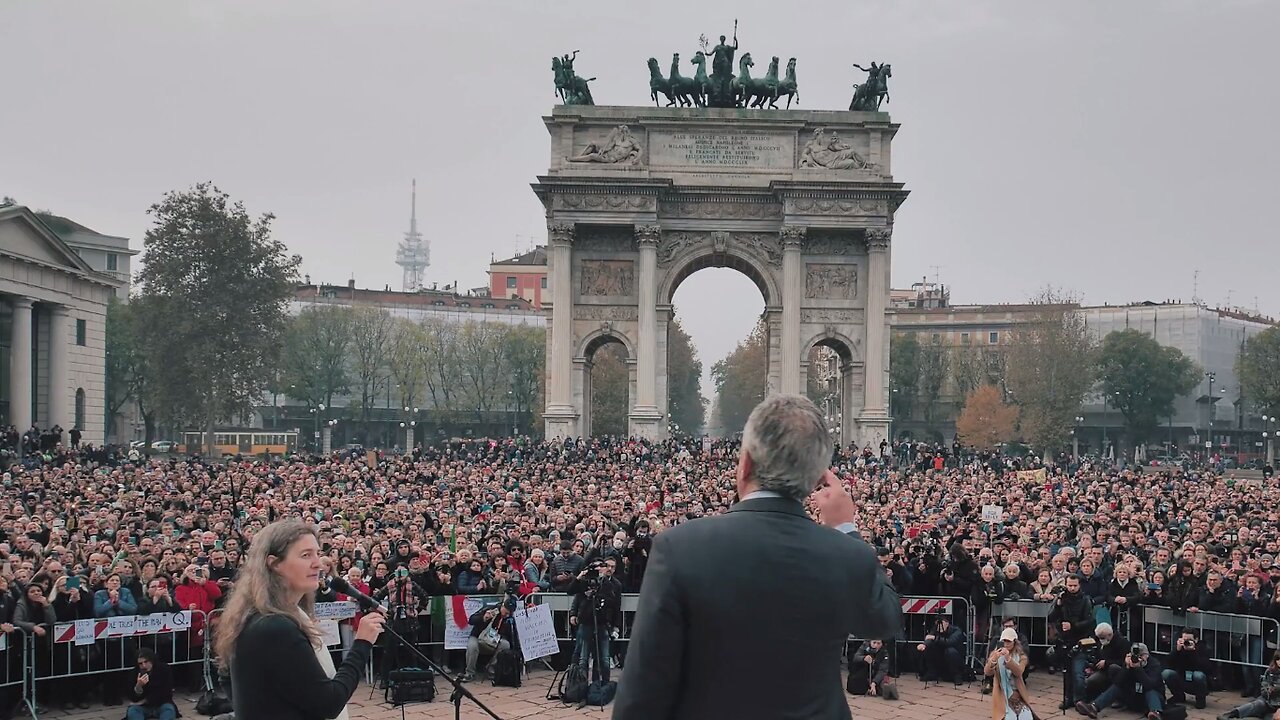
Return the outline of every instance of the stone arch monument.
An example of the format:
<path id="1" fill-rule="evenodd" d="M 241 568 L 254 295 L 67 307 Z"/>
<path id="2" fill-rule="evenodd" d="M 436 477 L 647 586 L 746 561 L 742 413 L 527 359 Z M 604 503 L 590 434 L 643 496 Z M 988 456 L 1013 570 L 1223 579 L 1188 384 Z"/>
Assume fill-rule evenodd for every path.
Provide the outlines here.
<path id="1" fill-rule="evenodd" d="M 591 356 L 603 342 L 620 342 L 625 347 L 631 379 L 628 404 L 630 434 L 657 439 L 667 435 L 666 341 L 675 290 L 688 275 L 706 267 L 731 267 L 752 279 L 764 297 L 769 351 L 768 390 L 802 394 L 807 382 L 809 350 L 818 344 L 833 349 L 838 357 L 842 441 L 875 444 L 888 435 L 888 302 L 893 217 L 908 192 L 892 178 L 890 146 L 898 127 L 883 112 L 559 106 L 544 121 L 552 140 L 550 168 L 532 187 L 545 208 L 548 226 L 549 302 L 545 428 L 547 438 L 588 435 Z"/>

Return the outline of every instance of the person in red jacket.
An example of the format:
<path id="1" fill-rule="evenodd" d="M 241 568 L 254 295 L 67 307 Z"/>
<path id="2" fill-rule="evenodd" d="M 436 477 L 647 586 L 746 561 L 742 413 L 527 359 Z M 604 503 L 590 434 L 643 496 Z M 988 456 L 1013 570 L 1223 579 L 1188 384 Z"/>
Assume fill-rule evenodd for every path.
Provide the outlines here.
<path id="1" fill-rule="evenodd" d="M 339 633 L 341 637 L 344 657 L 350 651 L 355 639 L 355 634 L 358 629 L 363 613 L 358 612 L 353 618 L 339 622 Z M 364 581 L 360 568 L 352 567 L 347 574 L 347 579 L 350 586 L 358 590 L 366 595 L 370 595 L 370 588 Z M 342 593 L 337 593 L 338 601 L 354 600 Z"/>
<path id="2" fill-rule="evenodd" d="M 180 609 L 192 611 L 191 625 L 188 631 L 188 658 L 202 656 L 205 639 L 206 617 L 214 610 L 216 601 L 221 597 L 222 592 L 217 583 L 208 581 L 207 569 L 194 564 L 186 567 L 174 591 L 175 600 Z M 181 654 L 181 648 L 175 648 L 175 654 Z"/>

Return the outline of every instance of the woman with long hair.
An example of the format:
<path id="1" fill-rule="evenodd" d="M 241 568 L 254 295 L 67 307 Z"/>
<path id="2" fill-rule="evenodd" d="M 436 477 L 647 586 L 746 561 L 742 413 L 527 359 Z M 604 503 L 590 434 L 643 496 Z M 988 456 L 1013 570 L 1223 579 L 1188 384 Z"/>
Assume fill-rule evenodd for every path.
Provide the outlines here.
<path id="1" fill-rule="evenodd" d="M 255 536 L 215 637 L 215 648 L 221 667 L 230 671 L 236 720 L 291 720 L 348 719 L 346 703 L 354 692 L 384 622 L 380 613 L 363 616 L 350 652 L 336 670 L 313 617 L 315 591 L 325 564 L 314 528 L 299 520 L 289 519 L 272 523 Z"/>
<path id="2" fill-rule="evenodd" d="M 1037 717 L 1027 702 L 1028 693 L 1023 679 L 1023 675 L 1028 663 L 1028 655 L 1021 645 L 1016 632 L 1013 628 L 1005 628 L 1000 635 L 1001 646 L 990 654 L 984 666 L 984 675 L 993 678 L 993 699 L 992 720 L 1030 720 Z"/>

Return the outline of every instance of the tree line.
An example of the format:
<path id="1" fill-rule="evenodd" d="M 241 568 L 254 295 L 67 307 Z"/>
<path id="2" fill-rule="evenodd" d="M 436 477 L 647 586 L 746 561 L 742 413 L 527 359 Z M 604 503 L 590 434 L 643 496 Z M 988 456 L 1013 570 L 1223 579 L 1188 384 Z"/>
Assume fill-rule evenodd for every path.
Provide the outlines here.
<path id="1" fill-rule="evenodd" d="M 491 322 L 448 322 L 441 318 L 407 319 L 380 308 L 316 304 L 290 315 L 301 259 L 271 237 L 271 214 L 251 218 L 245 208 L 208 182 L 170 193 L 148 210 L 154 222 L 146 234 L 136 295 L 127 303 L 112 302 L 107 311 L 107 403 L 112 419 L 134 402 L 144 423 L 148 443 L 159 425 L 204 428 L 211 451 L 213 427 L 247 417 L 268 398 L 288 397 L 314 408 L 344 399 L 349 420 L 367 432 L 374 409 L 382 407 L 418 407 L 439 424 L 483 424 L 496 413 L 509 412 L 536 435 L 540 431 L 544 392 L 545 330 L 539 327 Z M 672 421 L 694 433 L 702 428 L 704 405 L 697 384 L 702 369 L 687 335 L 676 320 L 668 337 L 669 408 Z M 607 413 L 598 429 L 625 435 L 628 380 L 624 362 L 600 352 L 594 384 L 597 398 L 605 402 L 621 393 L 624 405 L 620 423 Z"/>

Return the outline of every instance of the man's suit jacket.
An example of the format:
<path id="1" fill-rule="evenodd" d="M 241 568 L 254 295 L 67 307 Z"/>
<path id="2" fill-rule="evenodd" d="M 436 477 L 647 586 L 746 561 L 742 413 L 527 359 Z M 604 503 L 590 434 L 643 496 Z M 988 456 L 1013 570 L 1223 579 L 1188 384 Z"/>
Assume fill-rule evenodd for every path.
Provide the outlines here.
<path id="1" fill-rule="evenodd" d="M 840 663 L 849 633 L 865 638 L 890 639 L 902 630 L 901 605 L 870 547 L 859 539 L 812 522 L 799 502 L 783 498 L 756 498 L 737 503 L 726 514 L 685 523 L 655 535 L 613 715 L 615 720 L 706 720 L 716 718 L 834 720 L 851 718 L 841 679 Z"/>

